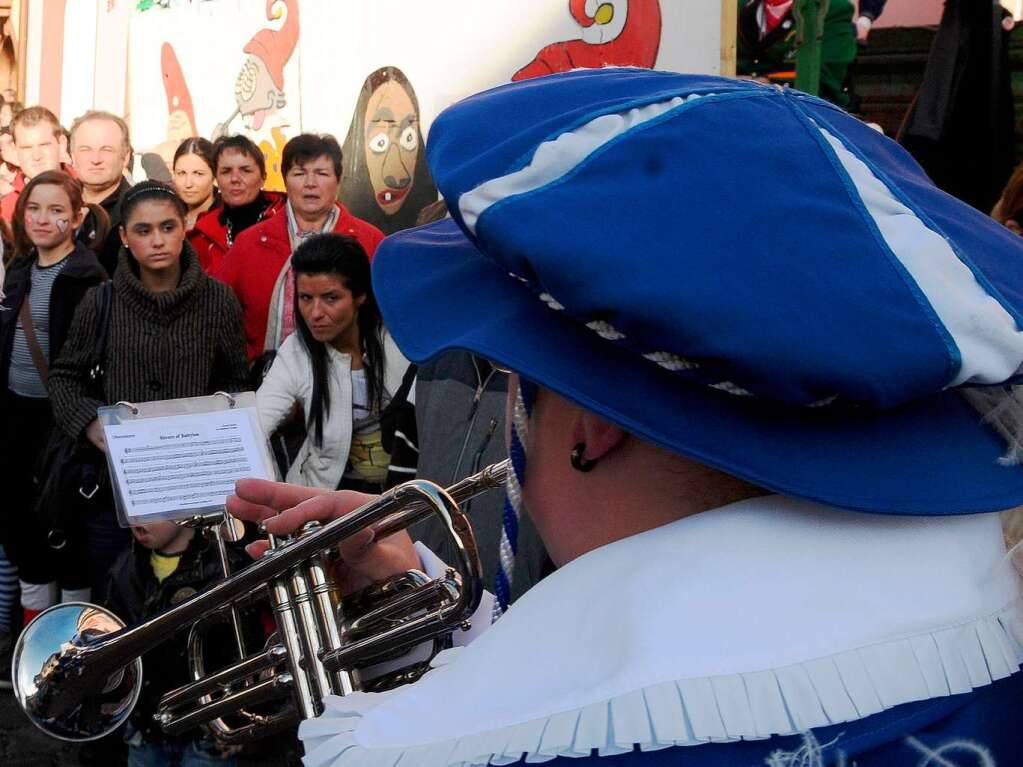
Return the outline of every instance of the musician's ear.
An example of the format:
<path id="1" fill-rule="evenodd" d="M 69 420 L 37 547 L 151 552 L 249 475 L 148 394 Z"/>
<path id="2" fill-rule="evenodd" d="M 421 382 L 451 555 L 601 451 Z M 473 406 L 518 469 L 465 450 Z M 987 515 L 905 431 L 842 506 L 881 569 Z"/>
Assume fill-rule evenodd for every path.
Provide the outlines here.
<path id="1" fill-rule="evenodd" d="M 629 434 L 619 427 L 588 411 L 580 410 L 574 435 L 574 443 L 585 443 L 585 451 L 583 456 L 586 460 L 593 461 L 599 460 L 619 446 Z"/>

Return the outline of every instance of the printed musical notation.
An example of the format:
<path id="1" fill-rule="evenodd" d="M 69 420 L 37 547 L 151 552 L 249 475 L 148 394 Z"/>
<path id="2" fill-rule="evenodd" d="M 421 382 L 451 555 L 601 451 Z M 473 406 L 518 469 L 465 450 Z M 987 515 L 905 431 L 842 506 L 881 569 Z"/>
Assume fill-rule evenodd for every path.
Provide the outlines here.
<path id="1" fill-rule="evenodd" d="M 253 427 L 253 419 L 246 409 L 239 409 L 140 419 L 105 425 L 109 464 L 112 468 L 124 514 L 129 523 L 139 523 L 147 519 L 181 517 L 200 510 L 221 507 L 232 492 L 236 481 L 246 477 L 270 478 L 259 442 L 262 437 Z"/>

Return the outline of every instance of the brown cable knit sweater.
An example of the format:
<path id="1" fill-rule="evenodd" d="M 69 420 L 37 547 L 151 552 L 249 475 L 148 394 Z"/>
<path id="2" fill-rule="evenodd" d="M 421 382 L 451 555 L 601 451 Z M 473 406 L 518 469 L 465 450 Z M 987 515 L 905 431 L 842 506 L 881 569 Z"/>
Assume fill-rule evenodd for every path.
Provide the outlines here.
<path id="1" fill-rule="evenodd" d="M 181 257 L 182 275 L 177 289 L 154 294 L 141 286 L 133 259 L 122 249 L 113 280 L 112 302 L 105 364 L 104 401 L 99 401 L 87 373 L 97 333 L 99 288 L 91 289 L 78 305 L 65 346 L 50 372 L 50 398 L 56 422 L 70 435 L 77 438 L 97 415 L 97 407 L 120 401 L 140 402 L 207 395 L 219 390 L 236 391 L 246 388 L 247 366 L 241 308 L 231 289 L 204 274 L 190 246 L 186 243 Z"/>

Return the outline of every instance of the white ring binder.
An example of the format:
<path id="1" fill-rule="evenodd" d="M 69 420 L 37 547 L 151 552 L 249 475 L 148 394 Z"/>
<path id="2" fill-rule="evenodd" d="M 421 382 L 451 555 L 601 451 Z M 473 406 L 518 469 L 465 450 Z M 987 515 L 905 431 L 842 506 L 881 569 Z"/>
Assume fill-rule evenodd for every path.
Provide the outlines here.
<path id="1" fill-rule="evenodd" d="M 159 520 L 186 521 L 203 526 L 223 523 L 225 501 L 234 491 L 236 481 L 246 478 L 273 480 L 276 476 L 258 413 L 254 392 L 231 393 L 220 391 L 208 396 L 141 402 L 120 401 L 113 405 L 97 408 L 106 439 L 108 462 L 119 521 L 125 527 Z"/>
<path id="2" fill-rule="evenodd" d="M 235 408 L 236 404 L 236 400 L 234 396 L 224 391 L 217 391 L 211 396 L 221 396 L 225 397 L 228 401 L 231 409 Z"/>

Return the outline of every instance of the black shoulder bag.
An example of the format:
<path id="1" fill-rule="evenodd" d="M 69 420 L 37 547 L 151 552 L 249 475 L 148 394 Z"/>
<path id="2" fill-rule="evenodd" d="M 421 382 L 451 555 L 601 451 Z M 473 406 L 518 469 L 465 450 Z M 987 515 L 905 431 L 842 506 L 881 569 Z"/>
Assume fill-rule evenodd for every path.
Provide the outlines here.
<path id="1" fill-rule="evenodd" d="M 72 439 L 56 422 L 51 428 L 46 445 L 37 462 L 35 474 L 37 488 L 36 513 L 46 526 L 48 544 L 55 550 L 60 550 L 67 544 L 69 531 L 81 525 L 85 518 L 94 511 L 105 495 L 98 492 L 107 480 L 106 456 L 84 437 Z M 112 302 L 112 283 L 108 280 L 102 284 L 97 292 L 97 322 L 93 351 L 89 365 L 88 374 L 96 399 L 105 400 L 103 389 L 104 368 Z"/>

